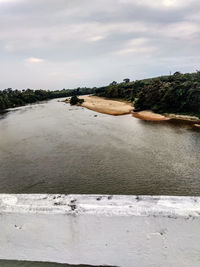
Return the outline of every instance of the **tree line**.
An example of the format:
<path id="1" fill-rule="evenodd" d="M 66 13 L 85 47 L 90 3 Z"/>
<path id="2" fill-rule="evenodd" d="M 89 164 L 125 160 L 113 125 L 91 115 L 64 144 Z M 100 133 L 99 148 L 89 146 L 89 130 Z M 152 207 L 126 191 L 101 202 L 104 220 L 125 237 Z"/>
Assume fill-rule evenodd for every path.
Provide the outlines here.
<path id="1" fill-rule="evenodd" d="M 163 113 L 175 113 L 196 115 L 200 117 L 200 71 L 196 71 L 195 73 L 189 73 L 183 74 L 179 72 L 176 72 L 172 75 L 162 76 L 154 78 L 134 81 L 130 83 L 130 80 L 126 79 L 121 83 L 113 82 L 108 86 L 103 87 L 96 89 L 96 95 L 111 98 L 119 98 L 124 99 L 130 101 L 134 103 L 135 111 L 148 110 L 146 109 L 152 110 L 156 112 Z"/>
<path id="2" fill-rule="evenodd" d="M 2 111 L 9 108 L 12 108 L 20 106 L 27 104 L 36 103 L 34 102 L 40 101 L 47 100 L 55 98 L 68 97 L 70 96 L 81 95 L 91 94 L 94 90 L 90 88 L 82 88 L 72 89 L 67 89 L 52 91 L 48 91 L 40 89 L 41 90 L 34 90 L 30 89 L 22 90 L 17 90 L 19 89 L 12 90 L 12 88 L 9 88 L 4 90 L 0 91 L 0 111 Z"/>
<path id="3" fill-rule="evenodd" d="M 132 102 L 136 111 L 148 109 L 161 113 L 175 113 L 196 115 L 200 117 L 200 71 L 196 71 L 195 73 L 189 73 L 183 74 L 179 72 L 175 72 L 173 75 L 162 76 L 154 78 L 132 81 L 128 78 L 124 79 L 122 83 L 118 83 L 114 81 L 107 86 L 96 88 L 86 88 L 66 89 L 54 91 L 38 90 L 27 89 L 25 90 L 13 90 L 10 88 L 0 91 L 0 112 L 2 110 L 49 99 L 82 95 L 93 94 L 104 97 L 116 99 L 123 99 Z"/>

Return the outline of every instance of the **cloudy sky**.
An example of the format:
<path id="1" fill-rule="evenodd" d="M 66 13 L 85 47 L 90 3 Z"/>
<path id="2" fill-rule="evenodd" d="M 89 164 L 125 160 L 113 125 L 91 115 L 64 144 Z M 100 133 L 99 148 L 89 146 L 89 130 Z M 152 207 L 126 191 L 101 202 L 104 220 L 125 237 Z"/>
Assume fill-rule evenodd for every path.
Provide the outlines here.
<path id="1" fill-rule="evenodd" d="M 17 88 L 35 88 L 54 89 L 71 88 L 81 86 L 98 86 L 107 84 L 114 80 L 121 81 L 126 78 L 133 80 L 165 74 L 176 71 L 191 72 L 200 69 L 200 1 L 196 0 L 0 0 L 0 90 L 8 87 Z"/>

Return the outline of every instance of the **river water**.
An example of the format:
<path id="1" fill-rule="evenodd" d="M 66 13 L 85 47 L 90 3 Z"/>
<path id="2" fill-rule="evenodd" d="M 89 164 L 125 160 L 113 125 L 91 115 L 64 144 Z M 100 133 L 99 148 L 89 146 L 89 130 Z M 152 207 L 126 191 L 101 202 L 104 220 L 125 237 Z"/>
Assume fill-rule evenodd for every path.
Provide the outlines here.
<path id="1" fill-rule="evenodd" d="M 130 115 L 120 116 L 112 116 L 98 113 L 79 107 L 73 107 L 57 100 L 49 101 L 13 109 L 6 113 L 0 115 L 0 193 L 48 193 L 127 194 L 182 195 L 200 195 L 200 131 L 187 125 L 179 125 L 168 122 L 147 122 L 134 118 Z"/>

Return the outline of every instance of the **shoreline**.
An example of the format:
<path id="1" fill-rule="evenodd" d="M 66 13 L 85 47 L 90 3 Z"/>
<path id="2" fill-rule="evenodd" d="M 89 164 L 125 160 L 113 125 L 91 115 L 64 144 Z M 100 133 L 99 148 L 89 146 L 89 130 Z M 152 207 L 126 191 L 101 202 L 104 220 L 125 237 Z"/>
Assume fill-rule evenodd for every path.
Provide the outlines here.
<path id="1" fill-rule="evenodd" d="M 141 119 L 147 121 L 170 121 L 175 120 L 184 122 L 194 123 L 195 128 L 196 127 L 200 127 L 200 120 L 197 116 L 183 115 L 176 114 L 170 113 L 166 113 L 162 114 L 156 113 L 150 110 L 143 110 L 145 111 L 133 112 L 133 117 Z"/>
<path id="2" fill-rule="evenodd" d="M 156 113 L 152 112 L 154 111 L 148 110 L 143 110 L 145 111 L 133 112 L 133 117 L 147 121 L 166 121 L 171 119 L 163 115 Z"/>
<path id="3" fill-rule="evenodd" d="M 156 113 L 150 110 L 146 110 L 135 112 L 134 113 L 134 108 L 130 102 L 119 99 L 109 99 L 107 98 L 90 95 L 85 95 L 87 96 L 79 96 L 79 98 L 84 100 L 83 104 L 79 104 L 77 105 L 103 114 L 117 116 L 130 114 L 134 117 L 145 121 L 153 121 L 157 122 L 168 121 L 180 121 L 193 124 L 194 127 L 199 128 L 200 128 L 200 120 L 197 116 L 183 115 L 176 114 L 170 113 L 166 113 L 162 114 Z M 69 103 L 66 99 L 64 102 Z"/>

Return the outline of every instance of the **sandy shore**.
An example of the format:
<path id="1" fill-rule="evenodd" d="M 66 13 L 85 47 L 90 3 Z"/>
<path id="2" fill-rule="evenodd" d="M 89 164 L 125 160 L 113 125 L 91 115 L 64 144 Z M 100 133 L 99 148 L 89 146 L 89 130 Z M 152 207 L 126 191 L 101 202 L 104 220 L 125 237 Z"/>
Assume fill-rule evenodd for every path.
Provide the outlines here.
<path id="1" fill-rule="evenodd" d="M 134 112 L 133 111 L 133 116 L 136 118 L 143 119 L 141 120 L 154 121 L 161 121 L 170 120 L 170 118 L 160 114 L 158 114 L 148 110 L 144 110 L 146 111 Z"/>
<path id="2" fill-rule="evenodd" d="M 186 120 L 184 121 L 199 122 L 200 124 L 200 119 L 198 117 L 194 116 L 187 115 L 171 114 L 165 114 L 168 118 L 173 119 L 182 120 L 182 121 Z"/>
<path id="3" fill-rule="evenodd" d="M 137 112 L 134 112 L 134 108 L 131 103 L 126 101 L 120 100 L 113 100 L 101 97 L 89 95 L 90 96 L 79 96 L 80 99 L 84 99 L 83 105 L 82 103 L 81 106 L 97 112 L 98 112 L 111 115 L 123 115 L 132 113 L 133 117 L 148 121 L 160 121 L 177 120 L 189 122 L 194 123 L 195 128 L 196 127 L 200 127 L 200 120 L 198 117 L 194 116 L 185 115 L 171 114 L 166 113 L 161 115 L 150 110 L 146 110 Z M 69 102 L 66 99 L 65 102 Z"/>
<path id="4" fill-rule="evenodd" d="M 101 97 L 93 96 L 80 96 L 79 98 L 84 100 L 83 104 L 80 106 L 82 106 L 91 110 L 102 113 L 112 115 L 122 115 L 129 114 L 132 112 L 133 108 L 132 104 L 128 102 L 125 101 L 115 100 L 106 99 Z"/>
<path id="5" fill-rule="evenodd" d="M 146 111 L 134 112 L 133 111 L 133 116 L 140 119 L 150 121 L 160 121 L 173 120 L 177 120 L 191 122 L 195 123 L 194 126 L 198 127 L 199 123 L 200 123 L 200 119 L 198 117 L 194 116 L 185 115 L 171 114 L 167 114 L 167 113 L 162 115 L 148 110 L 144 110 Z"/>

